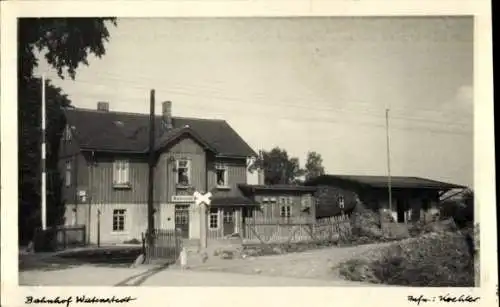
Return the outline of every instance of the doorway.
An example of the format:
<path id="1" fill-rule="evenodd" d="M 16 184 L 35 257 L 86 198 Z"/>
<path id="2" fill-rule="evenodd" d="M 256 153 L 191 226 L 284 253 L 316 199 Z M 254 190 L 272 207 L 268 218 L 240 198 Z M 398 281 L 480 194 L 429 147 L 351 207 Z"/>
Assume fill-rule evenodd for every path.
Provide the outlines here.
<path id="1" fill-rule="evenodd" d="M 188 238 L 189 236 L 189 205 L 175 205 L 175 228 L 179 230 L 180 230 L 182 239 L 183 238 Z"/>
<path id="2" fill-rule="evenodd" d="M 235 230 L 235 229 L 234 208 L 224 208 L 223 211 L 223 234 L 224 236 L 233 234 Z"/>
<path id="3" fill-rule="evenodd" d="M 407 201 L 405 200 L 400 199 L 396 201 L 396 207 L 397 205 L 396 211 L 397 209 L 397 222 L 400 223 L 405 223 L 406 221 L 406 215 Z"/>

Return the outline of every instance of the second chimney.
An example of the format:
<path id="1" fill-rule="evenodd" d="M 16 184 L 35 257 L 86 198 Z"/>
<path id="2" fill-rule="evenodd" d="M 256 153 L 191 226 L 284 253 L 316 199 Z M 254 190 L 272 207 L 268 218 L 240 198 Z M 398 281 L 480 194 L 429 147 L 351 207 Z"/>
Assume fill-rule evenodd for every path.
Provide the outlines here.
<path id="1" fill-rule="evenodd" d="M 170 101 L 166 101 L 162 103 L 162 118 L 163 124 L 166 129 L 171 129 L 173 128 L 172 117 L 172 102 Z"/>
<path id="2" fill-rule="evenodd" d="M 97 103 L 97 110 L 99 111 L 108 112 L 109 110 L 109 103 L 107 102 L 102 102 L 102 101 Z"/>

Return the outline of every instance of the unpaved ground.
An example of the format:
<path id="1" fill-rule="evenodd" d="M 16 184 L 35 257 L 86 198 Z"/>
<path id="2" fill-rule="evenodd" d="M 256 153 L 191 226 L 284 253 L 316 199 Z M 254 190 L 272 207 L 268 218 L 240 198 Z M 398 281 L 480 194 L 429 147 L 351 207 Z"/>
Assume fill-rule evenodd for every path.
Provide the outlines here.
<path id="1" fill-rule="evenodd" d="M 205 271 L 226 272 L 244 274 L 256 274 L 266 276 L 275 276 L 301 278 L 309 278 L 327 280 L 343 280 L 339 273 L 337 268 L 339 264 L 354 257 L 373 249 L 388 245 L 391 243 L 381 243 L 349 247 L 332 247 L 304 252 L 270 256 L 252 257 L 241 259 L 226 260 L 215 257 L 211 257 L 211 259 L 204 264 L 192 266 L 190 269 L 196 271 Z"/>

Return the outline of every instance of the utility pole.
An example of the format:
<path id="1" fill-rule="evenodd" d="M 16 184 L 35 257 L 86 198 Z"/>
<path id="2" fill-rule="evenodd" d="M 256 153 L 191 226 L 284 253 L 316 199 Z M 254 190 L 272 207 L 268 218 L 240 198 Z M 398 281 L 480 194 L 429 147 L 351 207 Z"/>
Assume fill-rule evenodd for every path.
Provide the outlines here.
<path id="1" fill-rule="evenodd" d="M 155 91 L 153 88 L 150 93 L 150 103 L 149 136 L 149 166 L 148 189 L 148 242 L 151 247 L 154 243 L 153 233 L 154 231 L 154 209 L 153 205 L 154 189 L 154 176 L 155 154 L 154 148 L 155 146 Z"/>
<path id="2" fill-rule="evenodd" d="M 42 81 L 42 96 L 41 119 L 41 214 L 42 230 L 45 231 L 47 226 L 46 223 L 46 162 L 46 84 L 45 75 L 42 75 L 41 79 Z"/>
<path id="3" fill-rule="evenodd" d="M 385 112 L 386 118 L 386 125 L 387 153 L 387 160 L 388 180 L 388 190 L 389 204 L 389 208 L 392 213 L 392 186 L 391 177 L 390 156 L 390 149 L 389 128 L 389 109 L 386 109 L 386 114 Z"/>

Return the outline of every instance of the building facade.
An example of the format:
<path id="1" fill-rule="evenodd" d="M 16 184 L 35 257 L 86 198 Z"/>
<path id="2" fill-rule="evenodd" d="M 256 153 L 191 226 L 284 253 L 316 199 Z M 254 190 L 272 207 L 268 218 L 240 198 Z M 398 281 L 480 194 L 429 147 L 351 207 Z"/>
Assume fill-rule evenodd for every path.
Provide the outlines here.
<path id="1" fill-rule="evenodd" d="M 86 225 L 90 243 L 120 243 L 134 239 L 140 240 L 147 227 L 148 177 L 149 172 L 148 161 L 150 152 L 154 151 L 154 216 L 155 228 L 170 229 L 179 229 L 185 238 L 200 238 L 200 224 L 199 208 L 195 207 L 193 194 L 196 190 L 201 193 L 212 192 L 212 205 L 207 216 L 210 232 L 228 234 L 238 231 L 244 208 L 255 206 L 254 202 L 243 195 L 238 185 L 247 183 L 248 162 L 257 155 L 226 121 L 175 117 L 171 113 L 171 102 L 164 102 L 162 116 L 155 117 L 155 148 L 150 150 L 148 142 L 149 115 L 111 112 L 107 103 L 99 103 L 97 110 L 71 109 L 65 111 L 67 124 L 62 138 L 59 167 L 64 181 L 63 192 L 66 209 L 65 220 L 66 225 Z"/>
<path id="2" fill-rule="evenodd" d="M 441 195 L 453 189 L 463 189 L 467 187 L 418 177 L 401 177 L 397 176 L 391 177 L 391 201 L 389 201 L 389 179 L 385 176 L 358 176 L 336 175 L 323 175 L 306 182 L 306 186 L 313 186 L 317 188 L 315 195 L 317 207 L 316 212 L 317 218 L 329 217 L 352 212 L 356 206 L 360 202 L 369 209 L 378 210 L 382 209 L 389 212 L 397 223 L 404 223 L 418 221 L 424 218 L 426 214 L 436 210 Z"/>

